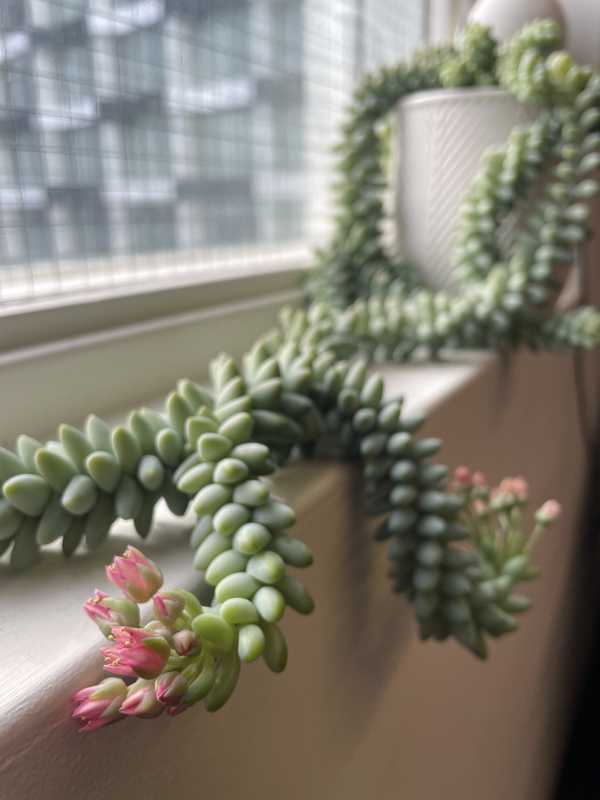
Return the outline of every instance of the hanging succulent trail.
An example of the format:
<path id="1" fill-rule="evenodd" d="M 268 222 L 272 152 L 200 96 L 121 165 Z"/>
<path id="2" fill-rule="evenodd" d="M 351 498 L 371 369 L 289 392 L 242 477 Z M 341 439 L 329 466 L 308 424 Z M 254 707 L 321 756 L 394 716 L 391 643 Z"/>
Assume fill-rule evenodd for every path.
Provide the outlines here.
<path id="1" fill-rule="evenodd" d="M 75 712 L 90 730 L 129 715 L 154 716 L 164 710 L 176 715 L 202 700 L 208 711 L 215 711 L 227 701 L 237 685 L 242 663 L 262 658 L 274 673 L 287 665 L 287 643 L 280 623 L 287 607 L 303 615 L 313 611 L 313 600 L 301 582 L 287 570 L 310 566 L 313 554 L 305 544 L 288 533 L 296 520 L 293 510 L 273 494 L 265 478 L 297 448 L 325 454 L 331 447 L 363 462 L 367 513 L 379 519 L 375 539 L 388 541 L 391 585 L 413 604 L 422 639 L 454 639 L 482 659 L 487 655 L 487 640 L 517 629 L 515 615 L 528 609 L 530 600 L 514 592 L 515 585 L 536 575 L 530 563 L 532 539 L 523 532 L 519 510 L 525 499 L 520 478 L 491 493 L 479 483 L 449 486 L 448 468 L 433 461 L 442 442 L 416 435 L 424 418 L 403 415 L 401 401 L 384 402 L 384 381 L 362 359 L 340 360 L 330 346 L 334 337 L 329 311 L 315 306 L 310 313 L 300 310 L 283 312 L 283 325 L 257 342 L 240 365 L 224 354 L 212 362 L 210 391 L 185 380 L 167 400 L 161 431 L 179 431 L 182 439 L 181 462 L 171 475 L 177 491 L 189 496 L 198 521 L 191 535 L 195 565 L 214 588 L 213 604 L 207 608 L 182 589 L 154 596 L 155 620 L 139 628 L 139 614 L 100 592 L 86 604 L 86 611 L 115 645 L 104 649 L 107 672 L 141 678 L 129 687 L 110 679 L 77 695 Z M 131 549 L 108 570 L 109 578 L 126 592 L 127 597 L 141 603 L 157 591 L 156 568 Z M 559 513 L 554 508 L 539 518 L 534 537 Z"/>
<path id="2" fill-rule="evenodd" d="M 599 188 L 590 174 L 600 162 L 600 81 L 556 51 L 556 31 L 550 22 L 527 26 L 496 62 L 496 45 L 482 28 L 471 27 L 458 47 L 424 50 L 411 65 L 381 70 L 360 88 L 339 149 L 342 168 L 336 233 L 309 282 L 315 300 L 307 310 L 284 309 L 278 326 L 257 341 L 240 363 L 223 353 L 211 363 L 209 387 L 183 379 L 167 397 L 162 411 L 140 408 L 114 429 L 93 415 L 82 429 L 60 425 L 57 440 L 44 443 L 20 435 L 14 452 L 0 447 L 0 550 L 17 570 L 31 566 L 42 547 L 60 539 L 67 557 L 83 543 L 90 551 L 102 544 L 116 518 L 131 520 L 142 539 L 150 533 L 156 503 L 163 498 L 172 512 L 181 516 L 190 504 L 198 518 L 191 536 L 195 565 L 214 588 L 213 604 L 205 607 L 184 589 L 156 594 L 162 580 L 158 568 L 133 549 L 108 568 L 109 579 L 125 591 L 126 601 L 97 592 L 85 608 L 112 644 L 104 650 L 107 672 L 137 679 L 132 685 L 114 677 L 78 693 L 76 712 L 89 731 L 127 716 L 155 716 L 166 708 L 174 715 L 201 701 L 210 712 L 222 707 L 236 687 L 242 664 L 262 657 L 274 673 L 286 667 L 287 645 L 281 622 L 287 607 L 303 615 L 312 612 L 313 600 L 301 581 L 288 571 L 312 564 L 311 549 L 289 533 L 296 519 L 292 508 L 273 494 L 267 478 L 293 456 L 332 455 L 362 461 L 368 514 L 377 520 L 376 539 L 387 542 L 392 588 L 412 603 L 422 639 L 453 639 L 483 659 L 489 639 L 516 629 L 515 615 L 527 609 L 530 601 L 514 592 L 516 584 L 536 576 L 530 560 L 533 541 L 558 514 L 554 506 L 539 510 L 531 538 L 525 534 L 523 486 L 516 479 L 492 492 L 479 479 L 452 485 L 447 467 L 434 461 L 442 442 L 417 435 L 423 419 L 404 415 L 401 401 L 385 401 L 383 379 L 369 368 L 369 361 L 436 353 L 445 346 L 592 347 L 600 338 L 599 312 L 589 307 L 562 314 L 549 312 L 546 302 L 557 287 L 555 268 L 571 260 L 570 246 L 589 235 L 586 200 Z M 438 86 L 494 84 L 497 76 L 520 98 L 547 106 L 534 123 L 513 133 L 506 146 L 488 153 L 463 205 L 457 251 L 458 295 L 427 290 L 414 268 L 390 258 L 383 244 L 383 142 L 378 125 L 402 95 Z M 499 243 L 497 228 L 524 194 L 532 191 L 552 159 L 557 163 L 526 225 L 518 231 L 507 254 Z M 142 628 L 137 604 L 153 597 L 154 619 Z"/>
<path id="3" fill-rule="evenodd" d="M 310 613 L 314 603 L 300 581 L 287 573 L 287 567 L 309 567 L 313 557 L 306 545 L 288 534 L 296 518 L 291 508 L 273 496 L 264 476 L 272 474 L 296 449 L 327 454 L 327 443 L 363 461 L 368 514 L 382 517 L 376 538 L 388 540 L 393 589 L 404 593 L 414 605 L 423 637 L 455 638 L 479 655 L 485 655 L 484 635 L 513 630 L 514 620 L 501 617 L 494 593 L 482 599 L 480 585 L 502 578 L 502 571 L 490 573 L 477 549 L 456 548 L 455 542 L 469 541 L 470 531 L 461 521 L 464 498 L 447 490 L 448 469 L 431 461 L 442 443 L 415 435 L 423 419 L 404 417 L 400 401 L 383 402 L 383 378 L 369 371 L 365 359 L 341 360 L 336 354 L 335 314 L 318 304 L 309 311 L 284 311 L 281 326 L 257 342 L 240 365 L 225 354 L 212 361 L 210 389 L 185 380 L 167 397 L 163 414 L 143 409 L 131 413 L 127 426 L 108 427 L 96 417 L 89 417 L 85 433 L 61 425 L 58 441 L 42 445 L 20 436 L 15 454 L 2 450 L 0 456 L 4 479 L 0 536 L 13 545 L 11 559 L 14 566 L 22 569 L 33 561 L 39 547 L 62 535 L 65 554 L 70 555 L 83 537 L 89 549 L 99 545 L 116 517 L 131 519 L 142 538 L 151 530 L 153 506 L 163 496 L 174 513 L 183 513 L 190 501 L 198 519 L 190 540 L 196 552 L 193 562 L 215 589 L 215 604 L 242 661 L 253 660 L 264 652 L 269 636 L 285 641 L 277 625 L 288 605 L 300 613 Z M 283 645 L 269 663 L 274 670 L 282 668 L 285 658 Z"/>
<path id="4" fill-rule="evenodd" d="M 470 25 L 455 49 L 423 51 L 409 64 L 387 67 L 368 77 L 355 93 L 339 147 L 336 229 L 308 283 L 309 297 L 326 303 L 341 316 L 339 325 L 352 335 L 364 336 L 364 345 L 386 357 L 400 360 L 418 355 L 434 356 L 443 348 L 479 347 L 592 348 L 600 342 L 600 316 L 596 309 L 587 307 L 560 313 L 550 307 L 560 285 L 559 269 L 573 262 L 573 247 L 590 237 L 588 200 L 598 192 L 598 183 L 592 176 L 600 164 L 600 77 L 574 64 L 568 54 L 559 50 L 560 32 L 555 23 L 543 19 L 528 25 L 496 55 L 496 44 L 486 28 Z M 379 126 L 402 98 L 423 89 L 495 84 L 513 93 L 520 101 L 541 107 L 534 123 L 514 129 L 505 146 L 489 149 L 461 207 L 454 261 L 456 265 L 453 292 L 433 291 L 425 287 L 416 268 L 393 259 L 385 247 L 383 193 L 386 185 Z M 498 237 L 503 222 L 539 183 L 541 177 L 547 177 L 542 197 L 533 204 L 509 244 L 502 246 Z"/>

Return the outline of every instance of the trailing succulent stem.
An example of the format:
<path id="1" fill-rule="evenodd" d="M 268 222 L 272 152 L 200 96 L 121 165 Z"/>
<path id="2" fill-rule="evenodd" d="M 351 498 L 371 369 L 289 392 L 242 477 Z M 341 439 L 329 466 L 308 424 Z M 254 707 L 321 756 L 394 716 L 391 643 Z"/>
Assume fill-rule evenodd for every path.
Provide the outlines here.
<path id="1" fill-rule="evenodd" d="M 154 717 L 166 709 L 173 716 L 201 701 L 210 712 L 221 708 L 235 689 L 242 664 L 262 657 L 274 673 L 286 667 L 287 645 L 280 623 L 287 607 L 307 615 L 314 604 L 303 583 L 288 570 L 312 564 L 310 548 L 289 533 L 296 519 L 293 510 L 273 493 L 267 477 L 293 456 L 334 455 L 358 460 L 363 464 L 367 513 L 377 520 L 376 539 L 387 541 L 392 587 L 413 605 L 422 639 L 454 640 L 484 659 L 488 640 L 516 629 L 515 615 L 529 608 L 529 600 L 514 591 L 517 584 L 536 575 L 530 561 L 533 542 L 558 514 L 558 505 L 550 500 L 537 512 L 532 535 L 525 533 L 526 484 L 510 478 L 491 490 L 482 475 L 458 469 L 452 483 L 447 467 L 434 461 L 442 442 L 417 435 L 422 419 L 404 415 L 401 400 L 385 400 L 383 379 L 369 368 L 369 360 L 412 357 L 423 350 L 434 355 L 445 346 L 592 347 L 600 338 L 599 315 L 590 307 L 563 314 L 550 313 L 547 303 L 558 286 L 556 268 L 571 261 L 570 247 L 589 236 L 586 201 L 599 187 L 591 176 L 600 161 L 600 79 L 556 51 L 557 35 L 552 22 L 529 25 L 497 58 L 496 45 L 484 28 L 470 27 L 456 47 L 423 50 L 411 64 L 382 70 L 358 88 L 339 149 L 341 173 L 336 233 L 309 282 L 314 301 L 308 310 L 284 309 L 279 326 L 258 340 L 240 362 L 222 353 L 211 363 L 209 387 L 181 380 L 160 411 L 140 408 L 114 429 L 93 415 L 82 430 L 61 424 L 56 440 L 45 443 L 20 435 L 14 452 L 0 447 L 0 550 L 17 570 L 31 566 L 41 548 L 59 539 L 68 557 L 84 542 L 89 551 L 101 545 L 116 518 L 131 520 L 142 539 L 150 533 L 156 503 L 162 499 L 179 516 L 191 506 L 198 518 L 191 535 L 195 564 L 215 591 L 211 607 L 180 588 L 163 593 L 160 569 L 133 547 L 106 569 L 108 577 L 126 596 L 115 599 L 98 590 L 84 608 L 110 642 L 103 652 L 109 678 L 76 694 L 75 714 L 89 731 L 129 716 Z M 432 291 L 423 286 L 416 269 L 390 258 L 383 242 L 384 145 L 379 127 L 398 99 L 414 91 L 443 86 L 496 84 L 498 79 L 521 99 L 546 106 L 533 124 L 513 132 L 506 146 L 489 152 L 463 203 L 456 255 L 458 295 Z M 546 164 L 555 164 L 534 209 L 506 249 L 498 240 L 498 226 L 547 173 Z M 153 618 L 142 627 L 139 603 L 153 602 Z"/>
<path id="2" fill-rule="evenodd" d="M 404 593 L 414 607 L 422 639 L 454 639 L 482 659 L 487 655 L 486 639 L 516 630 L 516 615 L 529 608 L 529 599 L 514 592 L 516 584 L 536 575 L 529 558 L 534 540 L 559 512 L 553 500 L 537 512 L 533 537 L 524 534 L 521 513 L 527 498 L 523 479 L 509 479 L 490 492 L 483 477 L 460 468 L 450 486 L 448 468 L 432 461 L 442 442 L 416 435 L 423 418 L 404 416 L 400 400 L 384 401 L 382 377 L 369 371 L 365 359 L 342 360 L 335 353 L 336 339 L 326 312 L 284 311 L 283 326 L 259 340 L 240 364 L 224 354 L 212 362 L 210 390 L 184 380 L 167 400 L 164 413 L 153 417 L 156 428 L 153 451 L 139 456 L 134 481 L 142 482 L 141 460 L 150 456 L 163 461 L 157 438 L 178 434 L 180 462 L 163 471 L 165 483 L 154 487 L 155 497 L 172 492 L 189 496 L 198 520 L 190 540 L 196 551 L 194 563 L 214 589 L 213 605 L 206 607 L 182 590 L 157 594 L 162 582 L 158 568 L 132 547 L 107 570 L 108 578 L 125 592 L 127 600 L 114 600 L 98 590 L 85 609 L 113 644 L 104 649 L 106 671 L 114 675 L 138 678 L 132 685 L 112 677 L 75 695 L 75 714 L 89 731 L 131 715 L 141 717 L 181 713 L 202 700 L 208 712 L 218 710 L 234 692 L 242 664 L 262 657 L 274 673 L 285 668 L 288 646 L 280 624 L 287 606 L 304 615 L 313 611 L 313 601 L 302 583 L 287 570 L 310 566 L 313 556 L 305 544 L 288 533 L 295 520 L 293 510 L 273 494 L 266 478 L 295 451 L 326 453 L 333 448 L 363 463 L 367 513 L 379 519 L 375 539 L 387 541 L 393 590 Z M 154 619 L 140 628 L 140 615 L 130 604 L 153 599 Z M 143 450 L 130 422 L 129 433 Z"/>
<path id="3" fill-rule="evenodd" d="M 340 325 L 352 335 L 367 335 L 385 358 L 403 359 L 421 355 L 434 356 L 443 348 L 479 347 L 590 348 L 600 343 L 600 315 L 593 307 L 558 313 L 551 306 L 561 285 L 560 270 L 573 262 L 573 249 L 590 236 L 588 201 L 600 188 L 593 175 L 600 165 L 600 76 L 574 64 L 568 54 L 559 50 L 560 38 L 557 24 L 543 19 L 528 25 L 500 50 L 485 27 L 470 25 L 454 49 L 421 51 L 411 63 L 385 68 L 367 77 L 355 93 L 339 146 L 336 228 L 329 246 L 322 252 L 308 283 L 309 298 L 322 301 L 341 317 Z M 506 145 L 488 149 L 461 207 L 455 253 L 455 280 L 451 291 L 433 291 L 424 286 L 415 267 L 397 261 L 385 247 L 383 194 L 386 184 L 381 155 L 380 125 L 401 98 L 431 87 L 464 87 L 495 84 L 511 92 L 521 101 L 541 107 L 534 123 L 514 129 Z M 513 213 L 519 213 L 520 224 L 508 243 L 501 242 L 502 223 Z M 527 213 L 520 206 L 544 180 L 542 194 Z"/>
<path id="4" fill-rule="evenodd" d="M 130 414 L 127 424 L 110 429 L 96 417 L 89 417 L 85 432 L 61 425 L 58 440 L 45 445 L 20 436 L 15 453 L 0 450 L 2 476 L 1 535 L 15 567 L 29 566 L 41 546 L 59 537 L 68 556 L 84 538 L 88 548 L 98 547 L 116 517 L 131 519 L 142 538 L 150 531 L 154 506 L 161 497 L 180 515 L 190 503 L 198 518 L 191 536 L 195 565 L 214 588 L 213 606 L 203 607 L 182 592 L 158 597 L 157 618 L 141 629 L 138 615 L 101 593 L 85 607 L 114 645 L 105 649 L 106 671 L 144 680 L 124 689 L 123 681 L 94 688 L 100 699 L 110 689 L 124 706 L 99 703 L 113 721 L 129 714 L 144 716 L 165 706 L 176 714 L 203 698 L 209 711 L 219 708 L 234 690 L 242 663 L 262 656 L 275 673 L 285 667 L 288 646 L 279 624 L 287 606 L 304 615 L 313 610 L 313 601 L 303 585 L 288 569 L 307 567 L 313 560 L 308 546 L 288 533 L 295 520 L 293 509 L 274 496 L 266 478 L 295 452 L 328 453 L 331 447 L 363 462 L 368 514 L 380 519 L 375 538 L 388 541 L 392 585 L 413 603 L 422 638 L 455 639 L 480 657 L 486 656 L 486 636 L 498 636 L 517 627 L 513 615 L 527 604 L 512 593 L 514 584 L 530 575 L 526 538 L 514 518 L 508 527 L 490 507 L 488 525 L 501 533 L 481 538 L 465 516 L 468 505 L 464 491 L 448 487 L 448 469 L 432 460 L 442 443 L 416 435 L 423 418 L 406 418 L 400 401 L 385 402 L 383 381 L 362 358 L 341 359 L 335 350 L 348 345 L 335 331 L 330 312 L 316 305 L 311 312 L 284 310 L 281 326 L 258 341 L 240 363 L 223 354 L 211 363 L 209 388 L 185 380 L 167 397 L 163 412 L 141 409 Z M 109 577 L 136 603 L 150 598 L 158 587 L 151 567 L 139 578 L 141 553 L 132 551 L 109 569 Z M 179 688 L 165 695 L 174 680 Z M 514 530 L 507 545 L 506 530 Z M 177 612 L 167 613 L 170 601 Z"/>

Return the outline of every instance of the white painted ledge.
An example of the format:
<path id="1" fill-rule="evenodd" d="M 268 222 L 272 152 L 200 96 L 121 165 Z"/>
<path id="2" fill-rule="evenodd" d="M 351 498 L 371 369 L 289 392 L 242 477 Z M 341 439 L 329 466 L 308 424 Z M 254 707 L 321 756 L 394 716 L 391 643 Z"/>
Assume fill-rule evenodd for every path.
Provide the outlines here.
<path id="1" fill-rule="evenodd" d="M 567 509 L 561 523 L 539 550 L 544 576 L 530 589 L 536 600 L 520 631 L 493 647 L 492 660 L 484 666 L 454 645 L 419 644 L 406 602 L 388 590 L 385 548 L 366 538 L 353 499 L 356 495 L 355 472 L 339 465 L 300 464 L 285 469 L 275 484 L 299 511 L 298 534 L 314 548 L 317 563 L 305 574 L 318 606 L 309 620 L 288 612 L 284 624 L 290 647 L 290 663 L 284 675 L 274 677 L 261 663 L 245 667 L 234 699 L 214 717 L 197 708 L 180 717 L 146 721 L 133 720 L 81 737 L 69 717 L 70 693 L 100 678 L 99 634 L 80 608 L 95 586 L 107 588 L 102 565 L 130 539 L 125 523 L 97 554 L 66 562 L 51 554 L 27 576 L 0 573 L 0 632 L 3 656 L 0 701 L 0 799 L 5 800 L 63 800 L 70 797 L 159 800 L 179 796 L 354 800 L 372 796 L 374 784 L 379 800 L 432 800 L 439 797 L 480 797 L 489 800 L 547 800 L 570 699 L 570 678 L 578 662 L 569 646 L 574 593 L 569 578 L 579 536 L 577 524 L 584 474 L 583 454 L 577 430 L 569 359 L 563 356 L 518 356 L 507 371 L 491 355 L 448 364 L 386 369 L 389 393 L 408 395 L 407 411 L 429 410 L 428 433 L 445 437 L 444 463 L 470 463 L 484 469 L 494 480 L 516 469 L 530 477 L 534 505 L 553 494 Z M 191 568 L 185 524 L 165 514 L 143 549 L 164 567 L 167 585 L 199 583 Z"/>
<path id="2" fill-rule="evenodd" d="M 79 291 L 39 299 L 28 297 L 22 302 L 9 303 L 4 300 L 0 284 L 0 353 L 53 341 L 113 329 L 118 327 L 200 310 L 204 311 L 227 304 L 262 300 L 279 292 L 300 290 L 304 274 L 311 263 L 310 249 L 299 247 L 262 249 L 254 255 L 246 251 L 237 255 L 221 253 L 207 262 L 197 253 L 196 266 L 185 271 L 177 262 L 178 253 L 162 254 L 145 269 L 138 259 L 112 263 L 110 274 L 117 282 L 100 280 L 98 286 L 82 284 Z M 102 264 L 86 263 L 85 268 L 93 275 L 103 276 Z M 118 284 L 118 278 L 126 278 L 125 284 Z M 76 272 L 83 265 L 75 265 Z"/>
<path id="3" fill-rule="evenodd" d="M 126 408 L 137 407 L 142 399 L 165 395 L 180 377 L 204 378 L 210 361 L 222 350 L 236 357 L 240 356 L 256 338 L 276 323 L 278 313 L 284 304 L 296 304 L 302 295 L 301 288 L 295 286 L 261 296 L 225 302 L 197 310 L 182 310 L 133 322 L 62 338 L 49 334 L 49 341 L 0 353 L 0 443 L 11 446 L 17 433 L 26 433 L 37 438 L 47 436 L 61 421 L 77 421 L 91 410 L 101 416 L 115 415 Z"/>

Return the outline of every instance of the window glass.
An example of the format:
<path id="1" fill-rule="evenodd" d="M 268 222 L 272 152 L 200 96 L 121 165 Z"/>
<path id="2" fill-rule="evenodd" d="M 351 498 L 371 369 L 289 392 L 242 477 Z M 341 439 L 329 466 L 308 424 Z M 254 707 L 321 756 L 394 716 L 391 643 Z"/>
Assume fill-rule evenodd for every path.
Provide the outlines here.
<path id="1" fill-rule="evenodd" d="M 332 153 L 342 115 L 358 77 L 379 64 L 400 59 L 416 46 L 422 34 L 423 16 L 421 0 L 204 0 L 10 0 L 0 3 L 0 305 L 84 290 L 139 283 L 140 269 L 164 268 L 165 254 L 170 254 L 174 277 L 217 266 L 224 254 L 260 254 L 262 248 L 294 248 L 300 243 L 318 244 L 326 234 L 329 219 Z"/>

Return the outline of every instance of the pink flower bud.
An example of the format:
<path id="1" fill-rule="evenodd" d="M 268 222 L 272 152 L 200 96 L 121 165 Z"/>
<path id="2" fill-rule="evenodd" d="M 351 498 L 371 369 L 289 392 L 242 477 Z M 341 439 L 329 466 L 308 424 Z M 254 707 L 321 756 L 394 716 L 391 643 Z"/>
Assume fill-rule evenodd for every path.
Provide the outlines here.
<path id="1" fill-rule="evenodd" d="M 109 637 L 114 626 L 137 626 L 139 622 L 139 609 L 137 605 L 124 598 L 112 598 L 96 588 L 94 595 L 84 605 L 85 612 L 93 622 L 97 624 L 104 636 Z"/>
<path id="2" fill-rule="evenodd" d="M 481 488 L 487 486 L 487 480 L 485 474 L 480 471 L 473 472 L 472 481 L 473 486 Z"/>
<path id="3" fill-rule="evenodd" d="M 144 630 L 150 632 L 154 636 L 158 636 L 164 638 L 172 648 L 173 645 L 173 634 L 172 630 L 159 620 L 152 620 L 144 626 Z"/>
<path id="4" fill-rule="evenodd" d="M 97 685 L 85 688 L 74 695 L 72 700 L 75 706 L 72 716 L 80 719 L 83 724 L 79 732 L 88 732 L 123 719 L 119 708 L 127 692 L 127 685 L 119 678 L 107 678 Z"/>
<path id="5" fill-rule="evenodd" d="M 473 510 L 477 516 L 484 516 L 489 513 L 489 506 L 484 501 L 480 499 L 473 500 Z"/>
<path id="6" fill-rule="evenodd" d="M 173 646 L 178 654 L 184 656 L 188 655 L 197 645 L 197 639 L 195 634 L 191 630 L 185 629 L 174 634 L 173 639 Z"/>
<path id="7" fill-rule="evenodd" d="M 536 511 L 535 518 L 538 523 L 545 525 L 553 523 L 559 516 L 562 510 L 561 505 L 554 499 L 549 499 Z"/>
<path id="8" fill-rule="evenodd" d="M 468 467 L 464 466 L 460 466 L 455 469 L 454 474 L 454 480 L 456 484 L 460 487 L 466 488 L 470 486 L 472 482 L 471 473 Z"/>
<path id="9" fill-rule="evenodd" d="M 521 502 L 526 502 L 528 495 L 528 485 L 525 479 L 519 476 L 520 477 L 508 478 L 504 478 L 501 482 L 498 488 L 498 494 L 509 495 Z"/>
<path id="10" fill-rule="evenodd" d="M 159 592 L 153 596 L 153 604 L 155 616 L 162 622 L 166 624 L 172 624 L 182 613 L 185 605 L 183 599 L 176 594 L 171 592 Z"/>
<path id="11" fill-rule="evenodd" d="M 158 716 L 164 711 L 164 707 L 157 699 L 153 680 L 139 679 L 129 687 L 126 697 L 120 707 L 120 712 L 125 715 L 143 718 L 152 718 Z"/>
<path id="12" fill-rule="evenodd" d="M 141 603 L 148 601 L 158 590 L 162 586 L 163 580 L 162 573 L 155 564 L 134 547 L 129 546 L 122 556 L 115 556 L 111 565 L 106 568 L 106 573 L 109 580 L 121 589 L 128 598 L 134 602 Z"/>
<path id="13" fill-rule="evenodd" d="M 187 690 L 188 686 L 188 682 L 181 673 L 172 671 L 159 675 L 155 682 L 155 690 L 157 699 L 165 705 L 177 705 Z"/>
<path id="14" fill-rule="evenodd" d="M 102 653 L 105 659 L 105 669 L 113 674 L 151 679 L 157 677 L 163 669 L 170 654 L 170 646 L 164 638 L 157 636 L 152 632 L 137 628 L 116 626 L 112 630 L 111 636 L 114 640 L 114 645 L 102 649 Z"/>

